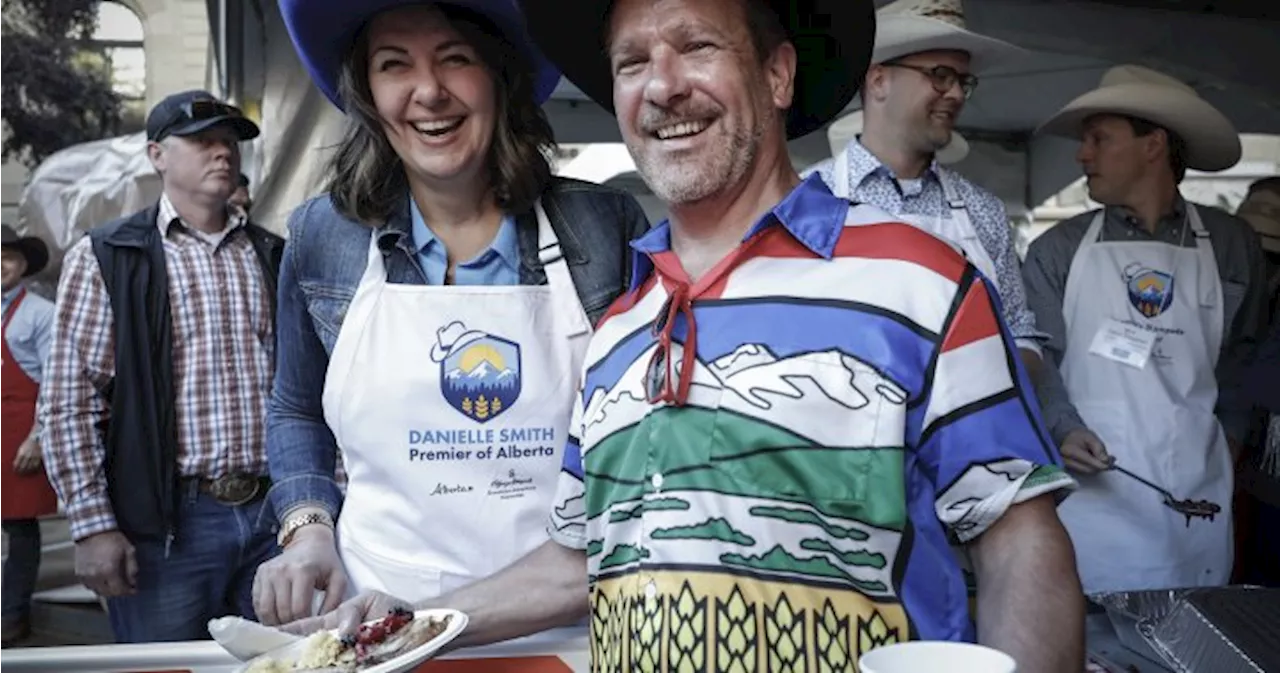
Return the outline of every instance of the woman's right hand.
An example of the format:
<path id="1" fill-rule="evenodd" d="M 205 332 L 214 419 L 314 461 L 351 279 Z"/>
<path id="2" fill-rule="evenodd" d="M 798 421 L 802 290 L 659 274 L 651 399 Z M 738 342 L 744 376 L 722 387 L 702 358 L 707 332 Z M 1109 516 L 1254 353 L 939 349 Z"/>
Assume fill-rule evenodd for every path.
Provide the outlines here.
<path id="1" fill-rule="evenodd" d="M 326 594 L 319 614 L 323 615 L 336 609 L 342 602 L 349 581 L 338 553 L 333 531 L 329 526 L 317 524 L 299 528 L 280 555 L 258 567 L 253 588 L 253 604 L 259 623 L 275 626 L 311 617 L 315 590 Z"/>

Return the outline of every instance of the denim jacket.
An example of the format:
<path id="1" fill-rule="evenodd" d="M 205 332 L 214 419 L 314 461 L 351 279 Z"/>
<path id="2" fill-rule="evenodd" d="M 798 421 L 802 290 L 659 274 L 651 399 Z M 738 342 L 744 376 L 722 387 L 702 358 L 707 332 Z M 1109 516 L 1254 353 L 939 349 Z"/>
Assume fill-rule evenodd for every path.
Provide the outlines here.
<path id="1" fill-rule="evenodd" d="M 322 507 L 336 518 L 343 496 L 335 480 L 337 444 L 323 416 L 322 396 L 328 364 L 347 309 L 366 266 L 370 236 L 376 236 L 385 260 L 389 283 L 427 284 L 413 250 L 408 196 L 398 214 L 376 229 L 339 215 L 327 194 L 305 202 L 291 214 L 278 286 L 277 359 L 274 385 L 267 411 L 267 454 L 273 486 L 269 500 L 280 520 L 291 510 L 304 505 Z M 595 324 L 613 301 L 625 291 L 630 277 L 630 243 L 650 226 L 639 204 L 625 192 L 581 181 L 554 178 L 541 200 L 557 235 L 579 298 L 591 321 Z M 521 257 L 521 284 L 546 285 L 546 275 L 538 258 L 537 221 L 532 209 L 515 217 Z"/>

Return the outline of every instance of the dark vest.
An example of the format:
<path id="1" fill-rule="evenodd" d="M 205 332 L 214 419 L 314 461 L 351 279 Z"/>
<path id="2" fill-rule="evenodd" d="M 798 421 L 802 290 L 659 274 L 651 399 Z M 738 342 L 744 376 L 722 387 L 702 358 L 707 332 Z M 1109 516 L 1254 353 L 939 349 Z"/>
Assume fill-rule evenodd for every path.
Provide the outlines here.
<path id="1" fill-rule="evenodd" d="M 177 463 L 178 440 L 175 416 L 172 359 L 172 330 L 166 262 L 156 206 L 95 228 L 88 232 L 112 308 L 115 344 L 115 375 L 104 394 L 110 406 L 109 420 L 99 429 L 105 440 L 105 470 L 108 492 L 118 527 L 130 540 L 170 540 L 175 532 L 175 515 L 179 502 Z M 266 279 L 274 323 L 276 282 L 285 240 L 251 223 L 246 227 Z"/>

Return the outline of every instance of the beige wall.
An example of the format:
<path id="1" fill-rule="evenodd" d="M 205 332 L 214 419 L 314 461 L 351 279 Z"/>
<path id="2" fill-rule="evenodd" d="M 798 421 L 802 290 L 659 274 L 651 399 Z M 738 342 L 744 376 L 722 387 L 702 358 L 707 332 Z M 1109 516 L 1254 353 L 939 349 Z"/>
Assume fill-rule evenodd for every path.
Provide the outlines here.
<path id="1" fill-rule="evenodd" d="M 144 41 L 147 63 L 147 107 L 152 106 L 167 94 L 188 89 L 204 87 L 210 50 L 210 39 L 206 0 L 120 0 L 138 14 L 142 21 L 145 35 Z"/>

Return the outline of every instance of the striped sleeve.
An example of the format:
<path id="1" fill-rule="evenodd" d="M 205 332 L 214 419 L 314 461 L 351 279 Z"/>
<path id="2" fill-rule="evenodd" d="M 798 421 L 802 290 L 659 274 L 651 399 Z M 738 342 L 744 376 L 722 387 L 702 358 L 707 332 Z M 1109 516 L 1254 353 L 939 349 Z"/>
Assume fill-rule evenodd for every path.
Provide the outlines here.
<path id="1" fill-rule="evenodd" d="M 103 466 L 105 449 L 99 428 L 104 426 L 109 414 L 108 404 L 101 392 L 114 375 L 114 333 L 110 302 L 89 240 L 87 235 L 68 252 L 58 288 L 50 353 L 45 368 L 38 414 L 43 427 L 41 444 L 48 477 L 64 504 L 73 540 L 79 541 L 92 535 L 116 529 Z"/>
<path id="2" fill-rule="evenodd" d="M 562 469 L 559 476 L 548 528 L 549 536 L 560 545 L 573 549 L 586 549 L 585 527 L 586 523 L 584 473 L 581 444 L 584 409 L 583 394 L 576 395 L 562 460 Z"/>
<path id="3" fill-rule="evenodd" d="M 1013 504 L 1050 492 L 1068 493 L 1075 483 L 1061 468 L 1061 460 L 1044 429 L 1028 380 L 1006 328 L 1000 322 L 987 282 L 970 271 L 965 281 L 961 282 L 931 369 L 927 395 L 916 418 L 917 453 L 935 485 L 935 510 L 939 519 L 959 542 L 967 542 L 981 535 Z"/>

